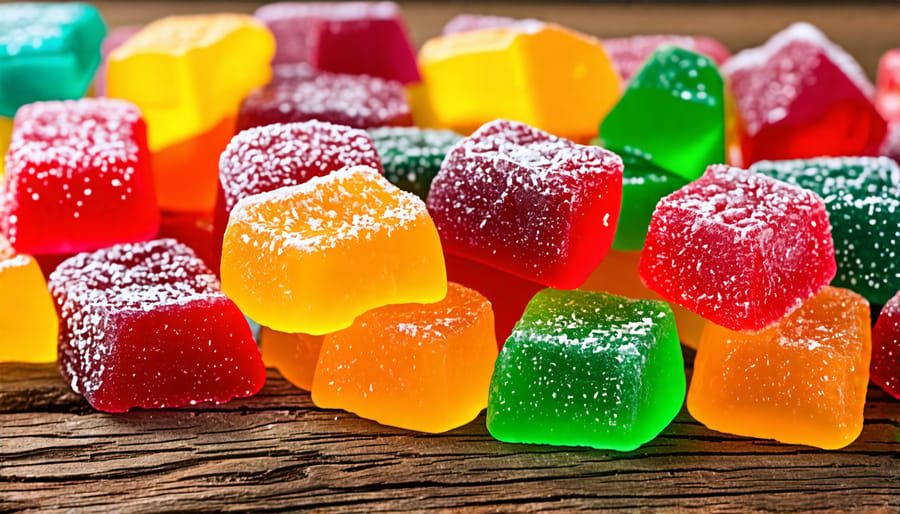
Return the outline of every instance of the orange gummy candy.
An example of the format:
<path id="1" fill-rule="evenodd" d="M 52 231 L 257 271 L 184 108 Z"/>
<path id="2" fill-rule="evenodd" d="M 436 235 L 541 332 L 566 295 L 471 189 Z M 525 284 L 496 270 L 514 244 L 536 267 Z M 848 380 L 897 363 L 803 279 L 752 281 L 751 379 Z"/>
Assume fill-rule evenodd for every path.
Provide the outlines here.
<path id="1" fill-rule="evenodd" d="M 355 317 L 370 309 L 393 303 L 436 302 L 446 295 L 446 272 L 439 236 L 422 199 L 398 189 L 372 168 L 358 165 L 312 179 L 305 183 L 243 198 L 232 210 L 224 238 L 221 271 L 222 289 L 247 316 L 261 324 L 280 331 L 319 335 L 349 327 Z"/>
<path id="2" fill-rule="evenodd" d="M 491 305 L 480 293 L 450 282 L 446 297 L 439 303 L 391 305 L 372 310 L 359 317 L 351 327 L 326 336 L 322 346 L 313 381 L 312 400 L 318 407 L 344 409 L 386 425 L 432 433 L 444 432 L 468 423 L 487 405 L 489 384 L 498 352 L 495 338 Z"/>
<path id="3" fill-rule="evenodd" d="M 862 429 L 871 354 L 871 332 L 868 302 L 861 295 L 845 289 L 827 287 L 797 310 L 780 321 L 774 327 L 757 334 L 740 333 L 707 322 L 696 356 L 693 377 L 687 399 L 687 407 L 693 417 L 713 430 L 752 437 L 771 438 L 782 442 L 834 449 L 845 447 L 857 438 Z"/>
<path id="4" fill-rule="evenodd" d="M 280 332 L 267 327 L 261 327 L 260 342 L 263 362 L 266 366 L 276 368 L 285 379 L 297 387 L 308 391 L 312 389 L 313 378 L 321 347 L 326 335 L 312 335 L 304 333 L 290 333 Z"/>
<path id="5" fill-rule="evenodd" d="M 0 362 L 9 361 L 32 362 L 51 362 L 56 360 L 57 352 L 58 322 L 56 311 L 45 280 L 37 263 L 31 256 L 16 253 L 6 239 L 0 236 Z"/>

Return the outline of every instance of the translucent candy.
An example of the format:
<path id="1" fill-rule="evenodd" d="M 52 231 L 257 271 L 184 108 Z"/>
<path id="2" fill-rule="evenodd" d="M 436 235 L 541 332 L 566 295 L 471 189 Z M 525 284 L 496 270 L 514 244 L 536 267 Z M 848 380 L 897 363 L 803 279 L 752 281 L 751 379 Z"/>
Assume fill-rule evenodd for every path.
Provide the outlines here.
<path id="1" fill-rule="evenodd" d="M 444 250 L 495 267 L 528 280 L 563 289 L 570 289 L 579 286 L 601 260 L 611 246 L 619 213 L 621 197 L 622 164 L 617 155 L 597 147 L 578 145 L 517 122 L 498 120 L 486 125 L 451 149 L 430 188 L 428 207 L 440 232 Z"/>
<path id="2" fill-rule="evenodd" d="M 141 241 L 154 237 L 159 227 L 159 217 L 151 176 L 145 124 L 138 109 L 128 102 L 110 99 L 83 99 L 78 101 L 40 102 L 22 107 L 17 113 L 12 141 L 7 155 L 6 204 L 8 219 L 6 230 L 8 239 L 19 252 L 34 254 L 63 254 L 97 249 L 117 243 Z"/>
<path id="3" fill-rule="evenodd" d="M 107 81 L 108 96 L 129 99 L 140 108 L 147 122 L 150 151 L 154 153 L 153 168 L 158 181 L 159 205 L 165 210 L 212 212 L 216 196 L 217 157 L 233 134 L 234 122 L 241 100 L 253 89 L 268 82 L 271 77 L 270 61 L 274 53 L 274 39 L 269 31 L 252 17 L 234 14 L 203 15 L 166 17 L 149 24 L 114 51 L 109 58 Z"/>
<path id="4" fill-rule="evenodd" d="M 292 63 L 307 63 L 320 70 L 341 73 L 370 75 L 407 84 L 420 81 L 415 59 L 415 52 L 399 7 L 393 2 L 340 2 L 328 3 L 306 2 L 281 2 L 262 6 L 253 14 L 275 34 L 277 49 L 274 60 L 275 64 Z"/>
<path id="5" fill-rule="evenodd" d="M 640 264 L 640 275 L 646 285 L 669 301 L 683 306 L 711 321 L 734 330 L 756 332 L 773 325 L 823 288 L 834 277 L 836 268 L 831 230 L 823 200 L 813 192 L 775 180 L 764 175 L 722 165 L 709 166 L 704 176 L 661 200 L 653 215 Z"/>
<path id="6" fill-rule="evenodd" d="M 12 132 L 13 124 L 13 120 L 9 118 L 0 117 L 0 181 L 1 183 L 5 172 L 5 160 L 4 156 L 6 155 Z"/>
<path id="7" fill-rule="evenodd" d="M 491 383 L 486 426 L 492 436 L 502 441 L 580 446 L 629 451 L 655 438 L 672 420 L 681 408 L 685 393 L 684 365 L 671 310 L 665 302 L 633 300 L 604 293 L 546 290 L 537 293 L 499 355 Z"/>
<path id="8" fill-rule="evenodd" d="M 445 25 L 442 31 L 442 35 L 447 35 L 486 29 L 509 28 L 525 30 L 539 30 L 546 23 L 536 19 L 518 19 L 500 16 L 482 15 L 462 14 L 454 17 Z"/>
<path id="9" fill-rule="evenodd" d="M 602 44 L 613 63 L 625 85 L 644 65 L 647 60 L 656 50 L 665 45 L 670 45 L 703 55 L 711 59 L 718 65 L 723 64 L 731 55 L 728 49 L 717 40 L 707 37 L 676 35 L 651 34 L 617 38 L 606 38 L 602 40 Z"/>
<path id="10" fill-rule="evenodd" d="M 290 333 L 280 332 L 266 327 L 262 327 L 260 338 L 262 357 L 266 366 L 276 368 L 283 377 L 295 386 L 308 391 L 312 389 L 313 379 L 321 348 L 326 335 L 313 335 L 302 333 Z"/>
<path id="11" fill-rule="evenodd" d="M 752 165 L 751 170 L 809 189 L 822 197 L 829 215 L 834 243 L 837 272 L 832 285 L 853 290 L 865 296 L 872 303 L 883 304 L 900 288 L 900 167 L 892 160 L 885 158 L 845 157 L 782 161 L 763 161 Z"/>
<path id="12" fill-rule="evenodd" d="M 65 3 L 0 3 L 0 116 L 13 117 L 20 106 L 38 101 L 76 99 L 84 96 L 100 62 L 100 45 L 106 33 L 106 27 L 98 11 L 94 6 L 82 3 L 69 2 Z"/>
<path id="13" fill-rule="evenodd" d="M 142 26 L 125 26 L 112 29 L 103 40 L 101 47 L 101 63 L 97 70 L 94 80 L 94 91 L 97 97 L 107 97 L 107 78 L 108 62 L 110 54 L 142 29 Z"/>
<path id="14" fill-rule="evenodd" d="M 237 131 L 264 125 L 317 120 L 364 129 L 385 126 L 407 126 L 412 124 L 412 115 L 402 83 L 369 76 L 315 72 L 298 71 L 290 78 L 277 78 L 270 83 L 251 92 L 242 102 L 237 123 Z M 280 69 L 282 77 L 288 75 L 283 65 Z"/>
<path id="15" fill-rule="evenodd" d="M 401 189 L 415 194 L 424 200 L 426 199 L 433 179 L 439 171 L 443 161 L 452 146 L 463 137 L 452 131 L 401 127 L 393 128 L 387 127 L 368 130 L 384 168 L 385 178 Z"/>
<path id="16" fill-rule="evenodd" d="M 763 46 L 739 52 L 722 67 L 735 95 L 739 112 L 744 124 L 742 147 L 745 165 L 764 160 L 808 158 L 826 155 L 874 155 L 885 133 L 885 123 L 873 105 L 874 89 L 857 62 L 842 49 L 830 41 L 817 28 L 805 23 L 796 23 L 771 38 Z"/>
<path id="17" fill-rule="evenodd" d="M 514 28 L 490 29 L 453 34 L 431 39 L 422 47 L 418 58 L 425 89 L 414 102 L 414 109 L 429 112 L 420 116 L 435 128 L 449 128 L 462 133 L 470 133 L 483 124 L 499 118 L 505 118 L 522 122 L 553 134 L 585 142 L 595 133 L 600 122 L 618 98 L 620 92 L 619 79 L 598 40 L 553 24 L 545 24 L 530 29 Z"/>
<path id="18" fill-rule="evenodd" d="M 395 303 L 439 301 L 446 293 L 446 276 L 439 238 L 422 200 L 389 184 L 375 169 L 359 166 L 313 178 L 301 185 L 287 187 L 241 199 L 233 209 L 225 235 L 221 270 L 223 289 L 241 308 L 246 315 L 263 325 L 284 332 L 302 332 L 318 335 L 348 327 L 355 317 L 372 308 Z"/>
<path id="19" fill-rule="evenodd" d="M 50 286 L 62 321 L 59 348 L 60 369 L 64 379 L 96 409 L 109 412 L 124 412 L 134 407 L 161 408 L 211 401 L 222 403 L 231 399 L 255 394 L 265 383 L 265 369 L 247 323 L 233 302 L 224 296 L 214 275 L 190 249 L 169 238 L 145 243 L 118 245 L 90 254 L 84 253 L 63 262 L 50 277 Z"/>
<path id="20" fill-rule="evenodd" d="M 900 48 L 887 51 L 880 59 L 877 78 L 876 106 L 881 115 L 890 122 L 900 122 Z"/>
<path id="21" fill-rule="evenodd" d="M 785 443 L 810 445 L 826 449 L 837 449 L 851 444 L 862 431 L 863 413 L 869 377 L 871 342 L 869 306 L 864 298 L 848 290 L 827 287 L 801 307 L 769 329 L 756 335 L 736 332 L 708 323 L 704 331 L 695 360 L 687 407 L 693 417 L 711 429 L 750 437 L 771 438 Z"/>
<path id="22" fill-rule="evenodd" d="M 436 303 L 392 305 L 377 308 L 362 315 L 349 327 L 325 337 L 313 379 L 312 400 L 319 408 L 341 408 L 384 424 L 418 431 L 438 433 L 462 426 L 475 418 L 487 404 L 487 393 L 497 354 L 497 344 L 494 338 L 491 305 L 484 297 L 472 290 L 450 282 L 445 298 Z"/>
<path id="23" fill-rule="evenodd" d="M 725 162 L 725 137 L 724 82 L 713 61 L 707 57 L 673 46 L 664 46 L 653 53 L 638 73 L 629 83 L 622 97 L 602 122 L 599 132 L 605 147 L 620 154 L 632 154 L 656 166 L 690 181 L 699 177 L 707 166 Z"/>
<path id="24" fill-rule="evenodd" d="M 896 295 L 885 304 L 881 311 L 872 333 L 872 349 L 871 380 L 894 397 L 900 399 L 900 290 Z"/>
<path id="25" fill-rule="evenodd" d="M 0 362 L 10 361 L 31 362 L 51 362 L 56 360 L 58 328 L 59 326 L 55 309 L 45 281 L 36 261 L 30 256 L 16 253 L 7 240 L 0 235 Z"/>

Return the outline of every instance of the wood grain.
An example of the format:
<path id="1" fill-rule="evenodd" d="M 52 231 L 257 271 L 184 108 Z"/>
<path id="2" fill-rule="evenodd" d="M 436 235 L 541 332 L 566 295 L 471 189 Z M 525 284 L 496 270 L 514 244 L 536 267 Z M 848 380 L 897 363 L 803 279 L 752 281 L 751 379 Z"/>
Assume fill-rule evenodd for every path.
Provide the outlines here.
<path id="1" fill-rule="evenodd" d="M 254 398 L 192 408 L 109 415 L 96 412 L 69 390 L 52 365 L 2 364 L 0 376 L 0 510 L 37 509 L 43 511 L 127 512 L 302 509 L 356 512 L 461 509 L 476 511 L 509 511 L 659 508 L 697 508 L 721 510 L 900 509 L 900 403 L 872 388 L 862 436 L 850 447 L 832 452 L 710 432 L 683 411 L 660 437 L 635 452 L 623 453 L 577 448 L 508 444 L 495 441 L 486 432 L 483 415 L 462 428 L 440 435 L 422 435 L 379 425 L 343 412 L 316 409 L 308 394 L 292 387 L 271 369 L 264 390 Z"/>

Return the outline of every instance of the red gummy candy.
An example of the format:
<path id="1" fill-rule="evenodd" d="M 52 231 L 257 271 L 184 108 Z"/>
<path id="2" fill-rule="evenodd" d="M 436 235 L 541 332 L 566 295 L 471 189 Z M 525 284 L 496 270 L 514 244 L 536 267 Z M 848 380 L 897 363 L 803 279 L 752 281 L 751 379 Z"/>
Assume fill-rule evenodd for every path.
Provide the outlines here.
<path id="1" fill-rule="evenodd" d="M 163 408 L 210 401 L 221 403 L 236 397 L 251 396 L 260 390 L 265 381 L 265 369 L 247 322 L 235 304 L 221 293 L 216 277 L 189 248 L 170 239 L 142 243 L 117 245 L 91 254 L 80 254 L 62 263 L 51 276 L 49 286 L 60 316 L 59 365 L 64 379 L 96 409 L 108 412 L 124 412 L 134 407 Z"/>
<path id="2" fill-rule="evenodd" d="M 872 353 L 871 376 L 872 382 L 881 387 L 887 392 L 896 398 L 900 399 L 900 290 L 896 295 L 885 304 L 873 329 L 872 336 Z"/>
<path id="3" fill-rule="evenodd" d="M 582 146 L 518 122 L 497 120 L 483 126 L 450 150 L 431 186 L 427 204 L 439 232 L 445 251 L 494 267 L 528 280 L 561 289 L 573 289 L 582 284 L 610 249 L 617 224 L 622 192 L 622 161 L 617 155 L 595 146 Z"/>
<path id="4" fill-rule="evenodd" d="M 626 86 L 631 77 L 641 69 L 649 57 L 662 45 L 671 45 L 707 56 L 721 65 L 732 56 L 729 50 L 717 40 L 707 37 L 675 35 L 640 35 L 629 37 L 603 39 L 602 44 L 622 80 L 622 85 Z"/>
<path id="5" fill-rule="evenodd" d="M 264 5 L 253 14 L 272 31 L 276 39 L 277 46 L 274 64 L 307 62 L 317 69 L 337 73 L 364 74 L 397 81 L 406 84 L 420 81 L 414 49 L 398 5 L 392 2 L 341 2 L 329 3 L 284 2 Z"/>
<path id="6" fill-rule="evenodd" d="M 536 19 L 518 19 L 500 16 L 462 14 L 454 17 L 443 27 L 442 34 L 445 35 L 487 29 L 506 28 L 519 29 L 525 31 L 537 30 L 546 23 Z"/>
<path id="7" fill-rule="evenodd" d="M 682 306 L 717 324 L 736 331 L 756 332 L 771 326 L 826 286 L 836 274 L 836 265 L 830 224 L 823 200 L 813 192 L 752 172 L 723 165 L 712 165 L 702 177 L 660 200 L 653 214 L 640 263 L 640 275 L 645 284 L 668 301 Z"/>
<path id="8" fill-rule="evenodd" d="M 886 52 L 880 59 L 877 78 L 876 106 L 883 117 L 890 122 L 896 123 L 900 122 L 900 49 L 893 49 Z"/>
<path id="9" fill-rule="evenodd" d="M 74 101 L 33 103 L 20 108 L 16 115 L 13 135 L 7 156 L 6 197 L 4 209 L 8 217 L 5 226 L 8 239 L 19 252 L 37 255 L 70 253 L 93 250 L 118 243 L 147 240 L 155 236 L 159 227 L 159 216 L 149 163 L 145 124 L 138 108 L 123 100 L 94 98 Z"/>
<path id="10" fill-rule="evenodd" d="M 386 126 L 412 126 L 412 115 L 403 86 L 398 82 L 362 75 L 352 75 L 321 72 L 307 73 L 308 67 L 300 66 L 292 72 L 286 65 L 278 66 L 276 79 L 266 85 L 251 92 L 241 104 L 237 122 L 237 130 L 272 124 L 318 120 L 362 129 Z"/>
<path id="11" fill-rule="evenodd" d="M 722 70 L 728 79 L 744 124 L 741 136 L 744 163 L 748 165 L 764 159 L 777 160 L 832 156 L 875 155 L 886 131 L 886 124 L 873 105 L 874 88 L 854 59 L 810 24 L 798 23 L 772 37 L 765 45 L 738 53 L 723 66 Z"/>

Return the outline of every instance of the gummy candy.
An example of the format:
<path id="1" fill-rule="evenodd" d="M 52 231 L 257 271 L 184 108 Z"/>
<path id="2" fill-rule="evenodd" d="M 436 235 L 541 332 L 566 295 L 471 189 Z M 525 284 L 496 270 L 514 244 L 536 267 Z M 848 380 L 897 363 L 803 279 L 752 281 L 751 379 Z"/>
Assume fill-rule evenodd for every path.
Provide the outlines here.
<path id="1" fill-rule="evenodd" d="M 302 332 L 318 335 L 348 327 L 355 317 L 372 308 L 394 303 L 438 301 L 446 295 L 446 275 L 439 237 L 423 202 L 412 194 L 400 191 L 371 167 L 355 166 L 312 179 L 300 185 L 286 187 L 244 198 L 232 210 L 224 240 L 221 273 L 223 289 L 248 316 L 263 325 L 284 332 Z"/>
<path id="2" fill-rule="evenodd" d="M 887 120 L 891 122 L 900 121 L 900 49 L 893 49 L 886 52 L 880 59 L 877 78 L 876 106 L 881 115 Z"/>
<path id="3" fill-rule="evenodd" d="M 671 310 L 665 302 L 629 299 L 604 293 L 545 289 L 535 296 L 498 357 L 490 388 L 486 426 L 493 437 L 508 442 L 587 446 L 622 451 L 630 451 L 653 439 L 669 424 L 681 408 L 685 395 L 684 365 Z"/>
<path id="4" fill-rule="evenodd" d="M 76 99 L 84 95 L 100 62 L 100 45 L 106 33 L 106 27 L 97 9 L 92 5 L 72 2 L 68 3 L 12 3 L 0 4 L 0 116 L 13 117 L 20 106 L 38 101 Z"/>
<path id="5" fill-rule="evenodd" d="M 428 109 L 433 128 L 448 128 L 467 134 L 483 124 L 498 118 L 506 118 L 519 121 L 562 137 L 585 141 L 589 139 L 619 96 L 619 79 L 597 39 L 551 24 L 537 25 L 532 31 L 519 28 L 488 29 L 448 35 L 429 40 L 420 50 L 419 59 L 425 90 L 422 94 L 424 107 L 414 103 L 414 109 Z"/>
<path id="6" fill-rule="evenodd" d="M 540 30 L 546 23 L 536 19 L 518 19 L 501 16 L 462 14 L 454 17 L 445 25 L 442 31 L 442 35 L 447 35 L 486 29 L 511 28 L 525 30 Z"/>
<path id="7" fill-rule="evenodd" d="M 112 29 L 103 40 L 100 48 L 101 56 L 101 63 L 97 70 L 94 80 L 94 89 L 96 96 L 101 97 L 107 96 L 107 76 L 108 62 L 110 54 L 142 29 L 142 26 L 125 26 Z"/>
<path id="8" fill-rule="evenodd" d="M 900 163 L 900 121 L 891 123 L 889 126 L 888 133 L 879 151 L 879 155 L 887 156 Z"/>
<path id="9" fill-rule="evenodd" d="M 874 155 L 885 134 L 885 122 L 877 112 L 872 101 L 875 90 L 855 60 L 814 27 L 805 23 L 796 23 L 769 39 L 762 47 L 741 51 L 723 65 L 722 69 L 734 93 L 743 123 L 742 148 L 745 164 L 767 159 L 772 160 L 806 158 L 828 155 Z"/>
<path id="10" fill-rule="evenodd" d="M 785 443 L 809 445 L 827 449 L 842 448 L 855 440 L 862 430 L 871 350 L 869 307 L 864 298 L 848 290 L 828 286 L 801 307 L 769 329 L 756 335 L 737 332 L 709 323 L 704 330 L 695 360 L 693 376 L 687 398 L 687 407 L 693 417 L 711 429 L 750 437 L 771 438 Z"/>
<path id="11" fill-rule="evenodd" d="M 426 199 L 433 179 L 440 169 L 442 162 L 452 146 L 463 137 L 451 131 L 418 128 L 414 127 L 386 127 L 384 128 L 370 129 L 369 132 L 384 169 L 385 178 L 401 189 L 415 194 L 424 200 Z"/>
<path id="12" fill-rule="evenodd" d="M 289 333 L 281 332 L 266 327 L 262 327 L 260 338 L 262 357 L 266 366 L 276 368 L 285 379 L 295 386 L 308 391 L 312 389 L 314 375 L 320 351 L 326 335 L 313 335 L 302 333 Z"/>
<path id="13" fill-rule="evenodd" d="M 7 151 L 13 128 L 13 120 L 5 117 L 0 117 L 0 181 L 1 183 L 5 173 L 5 159 L 4 157 Z"/>
<path id="14" fill-rule="evenodd" d="M 851 289 L 865 296 L 871 303 L 884 304 L 900 287 L 900 172 L 900 168 L 893 160 L 885 158 L 845 157 L 782 161 L 763 161 L 752 165 L 751 170 L 809 189 L 822 197 L 829 215 L 834 243 L 837 272 L 831 285 Z"/>
<path id="15" fill-rule="evenodd" d="M 670 45 L 703 55 L 711 59 L 718 65 L 723 64 L 731 55 L 727 48 L 718 41 L 708 37 L 654 34 L 655 35 L 641 35 L 617 38 L 606 38 L 602 40 L 602 44 L 619 74 L 623 84 L 627 84 L 630 79 L 640 70 L 651 55 L 661 47 L 665 45 Z"/>
<path id="16" fill-rule="evenodd" d="M 137 108 L 130 103 L 119 100 L 94 98 L 90 99 L 34 103 L 20 108 L 16 116 L 13 136 L 7 156 L 6 207 L 8 218 L 6 229 L 8 239 L 19 252 L 34 254 L 62 254 L 97 249 L 117 243 L 147 240 L 154 237 L 159 227 L 159 213 L 156 205 L 149 163 L 145 125 Z"/>
<path id="17" fill-rule="evenodd" d="M 883 306 L 872 332 L 872 352 L 871 375 L 872 382 L 878 385 L 894 397 L 900 399 L 900 290 Z"/>
<path id="18" fill-rule="evenodd" d="M 292 78 L 279 78 L 266 85 L 251 92 L 241 104 L 237 122 L 237 131 L 262 125 L 317 120 L 364 129 L 385 126 L 407 126 L 412 124 L 412 116 L 403 86 L 398 82 L 362 75 L 356 75 L 316 72 L 305 77 L 299 72 Z"/>
<path id="19" fill-rule="evenodd" d="M 563 289 L 571 289 L 580 285 L 601 260 L 610 247 L 614 236 L 621 200 L 622 163 L 618 156 L 599 147 L 578 145 L 517 122 L 498 120 L 487 124 L 451 149 L 431 186 L 427 202 L 446 251 L 489 265 L 531 281 Z"/>
<path id="20" fill-rule="evenodd" d="M 278 45 L 273 63 L 308 63 L 316 69 L 338 73 L 363 74 L 398 81 L 404 84 L 420 81 L 415 59 L 415 52 L 399 7 L 393 2 L 338 2 L 332 3 L 282 2 L 262 6 L 253 15 L 266 24 L 275 36 Z"/>
<path id="21" fill-rule="evenodd" d="M 653 53 L 640 71 L 629 83 L 622 97 L 600 124 L 600 134 L 605 147 L 620 154 L 633 154 L 660 168 L 689 180 L 700 177 L 707 165 L 725 162 L 725 134 L 724 83 L 713 61 L 707 57 L 673 46 L 664 46 Z"/>
<path id="22" fill-rule="evenodd" d="M 7 240 L 0 235 L 0 361 L 51 362 L 56 360 L 58 322 L 54 305 L 43 276 L 36 261 L 30 256 L 16 253 Z"/>
<path id="23" fill-rule="evenodd" d="M 215 271 L 219 268 L 221 237 L 218 239 L 218 243 L 214 243 L 214 228 L 212 215 L 205 213 L 179 212 L 162 212 L 159 231 L 157 237 L 158 239 L 171 238 L 191 248 L 203 261 L 209 268 Z"/>
<path id="24" fill-rule="evenodd" d="M 227 144 L 234 130 L 234 122 L 241 100 L 253 89 L 269 81 L 271 74 L 269 62 L 274 52 L 274 39 L 265 27 L 251 17 L 233 14 L 204 15 L 167 17 L 151 23 L 114 51 L 109 58 L 107 80 L 108 96 L 131 100 L 141 109 L 146 120 L 160 207 L 165 210 L 211 212 L 216 201 L 217 156 Z"/>
<path id="25" fill-rule="evenodd" d="M 490 302 L 474 291 L 450 282 L 445 297 L 437 303 L 389 305 L 364 313 L 350 327 L 326 336 L 322 345 L 312 387 L 312 400 L 319 408 L 341 408 L 386 425 L 433 433 L 444 432 L 463 425 L 474 419 L 487 404 L 487 393 L 497 353 L 497 344 L 494 337 Z"/>
<path id="26" fill-rule="evenodd" d="M 813 192 L 752 172 L 722 165 L 712 165 L 702 177 L 661 200 L 654 213 L 640 261 L 640 275 L 647 286 L 670 302 L 677 303 L 713 322 L 734 330 L 753 332 L 769 327 L 821 290 L 835 275 L 836 267 L 830 225 L 823 200 Z"/>
<path id="27" fill-rule="evenodd" d="M 514 326 L 521 318 L 527 304 L 538 291 L 542 290 L 545 286 L 516 276 L 484 264 L 448 253 L 444 253 L 448 280 L 476 290 L 487 298 L 491 303 L 494 315 L 495 333 L 498 344 L 501 348 L 511 333 Z"/>
<path id="28" fill-rule="evenodd" d="M 50 276 L 50 289 L 60 314 L 59 365 L 64 379 L 96 409 L 108 412 L 124 412 L 134 407 L 161 408 L 211 401 L 222 403 L 234 397 L 252 396 L 264 385 L 265 369 L 247 323 L 235 304 L 221 293 L 216 277 L 189 248 L 170 239 L 142 243 L 117 245 L 89 254 L 80 254 L 64 262 Z"/>
<path id="29" fill-rule="evenodd" d="M 620 251 L 613 249 L 608 253 L 604 259 L 588 278 L 578 289 L 586 291 L 598 291 L 635 299 L 664 300 L 661 296 L 646 287 L 640 278 L 639 271 L 640 251 Z M 702 317 L 677 304 L 669 304 L 674 315 L 680 341 L 687 346 L 696 349 L 703 329 L 706 322 Z"/>

